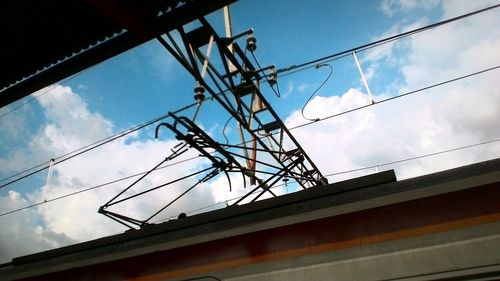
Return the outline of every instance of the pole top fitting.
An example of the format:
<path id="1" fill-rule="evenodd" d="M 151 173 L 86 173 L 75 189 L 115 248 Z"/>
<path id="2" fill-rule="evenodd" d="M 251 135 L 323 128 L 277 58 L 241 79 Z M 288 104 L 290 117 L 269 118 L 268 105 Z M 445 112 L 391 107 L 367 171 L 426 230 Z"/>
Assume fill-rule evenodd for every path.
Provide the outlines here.
<path id="1" fill-rule="evenodd" d="M 254 52 L 255 51 L 257 47 L 256 43 L 257 41 L 253 34 L 249 34 L 247 37 L 246 42 L 247 42 L 246 49 L 250 51 L 250 52 Z"/>
<path id="2" fill-rule="evenodd" d="M 201 103 L 205 98 L 204 91 L 205 93 L 205 89 L 197 82 L 197 84 L 194 89 L 194 98 L 197 102 Z"/>

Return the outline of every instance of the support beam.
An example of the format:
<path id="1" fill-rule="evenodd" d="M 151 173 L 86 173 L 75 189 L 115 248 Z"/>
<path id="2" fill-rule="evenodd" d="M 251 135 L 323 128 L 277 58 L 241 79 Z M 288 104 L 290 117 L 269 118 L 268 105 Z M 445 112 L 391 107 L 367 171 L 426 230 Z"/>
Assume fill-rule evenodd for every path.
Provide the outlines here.
<path id="1" fill-rule="evenodd" d="M 36 72 L 36 68 L 30 73 L 23 74 L 28 77 L 18 82 L 12 81 L 14 84 L 3 89 L 0 89 L 0 107 L 3 107 L 40 89 L 50 85 L 108 59 L 140 45 L 160 35 L 192 21 L 197 18 L 208 14 L 232 3 L 237 0 L 213 0 L 209 1 L 201 0 L 193 0 L 186 3 L 169 12 L 158 17 L 152 21 L 149 19 L 146 20 L 152 22 L 150 31 L 143 28 L 135 28 L 135 31 L 145 32 L 140 35 L 126 31 L 69 58 L 65 59 L 66 54 L 61 51 L 61 57 L 52 62 L 46 62 L 48 67 L 52 63 L 56 64 L 36 74 L 29 75 Z M 0 85 L 8 85 L 9 81 L 1 81 Z M 28 36 L 23 44 L 30 44 Z M 60 48 L 66 48 L 69 46 L 57 46 Z M 128 29 L 124 25 L 123 29 Z M 95 43 L 89 42 L 88 45 Z M 58 60 L 62 60 L 61 62 L 57 63 Z M 116 5 L 120 5 L 117 1 Z"/>

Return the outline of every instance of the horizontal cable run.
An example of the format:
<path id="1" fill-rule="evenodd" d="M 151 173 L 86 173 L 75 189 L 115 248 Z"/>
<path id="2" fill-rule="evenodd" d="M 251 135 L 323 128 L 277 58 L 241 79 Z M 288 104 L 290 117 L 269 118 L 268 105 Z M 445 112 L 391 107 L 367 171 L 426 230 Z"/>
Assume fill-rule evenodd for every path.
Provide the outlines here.
<path id="1" fill-rule="evenodd" d="M 320 63 L 332 60 L 343 55 L 349 55 L 354 51 L 361 51 L 409 36 L 419 32 L 433 28 L 500 7 L 500 3 L 492 6 L 437 23 L 403 33 L 380 40 L 332 55 L 298 65 L 280 69 L 281 75 L 295 71 L 299 71 L 303 68 L 312 67 Z M 133 127 L 70 152 L 55 158 L 54 165 L 55 165 L 76 157 L 82 154 L 134 132 L 152 124 L 166 117 L 166 114 Z M 413 94 L 436 87 L 500 68 L 500 66 L 493 67 L 445 81 L 389 98 L 370 104 L 324 117 L 320 119 L 295 126 L 288 130 L 293 130 L 299 128 L 365 108 L 388 101 Z M 0 185 L 0 189 L 49 168 L 51 161 L 47 161 L 1 180 L 1 182 L 14 179 L 4 184 Z M 143 174 L 140 173 L 89 188 L 48 200 L 5 213 L 0 214 L 2 216 L 22 210 L 78 194 L 104 186 L 131 178 Z M 197 102 L 182 108 L 175 112 L 179 112 L 190 108 L 197 105 Z M 176 165 L 178 162 L 158 168 L 158 169 Z M 384 164 L 372 166 L 371 168 L 383 166 Z M 371 167 L 356 169 L 357 170 L 369 169 Z M 184 161 L 192 160 L 198 157 L 193 157 Z M 404 159 L 399 161 L 410 161 Z M 393 162 L 385 165 L 394 164 Z M 342 173 L 348 173 L 344 170 Z M 463 149 L 468 147 L 458 148 Z M 332 174 L 327 175 L 332 177 Z M 496 140 L 489 142 L 495 142 Z"/>
<path id="2" fill-rule="evenodd" d="M 382 167 L 405 162 L 420 159 L 438 155 L 475 147 L 493 143 L 500 141 L 500 137 L 496 139 L 482 142 L 464 146 L 454 148 L 421 155 L 412 157 L 404 158 L 399 160 L 387 162 L 381 164 L 368 166 L 336 172 L 323 175 L 328 178 L 333 176 L 345 174 L 360 171 Z M 186 212 L 186 214 L 191 214 L 200 211 L 204 210 L 209 209 L 218 205 L 227 204 L 232 201 L 239 199 L 244 196 L 238 196 L 227 200 L 198 208 L 190 211 Z M 292 183 L 284 183 L 275 186 L 270 189 L 273 189 L 284 186 Z M 169 220 L 167 219 L 156 221 L 156 223 L 161 222 Z M 253 193 L 259 192 L 258 190 Z"/>
<path id="3" fill-rule="evenodd" d="M 468 13 L 432 24 L 388 37 L 366 44 L 359 46 L 333 54 L 321 58 L 306 62 L 300 64 L 282 68 L 275 71 L 282 77 L 303 70 L 313 67 L 321 63 L 324 63 L 350 56 L 354 52 L 360 52 L 385 44 L 425 31 L 444 25 L 457 21 L 462 20 L 468 17 L 492 10 L 500 7 L 500 4 L 496 4 L 491 6 Z"/>
<path id="4" fill-rule="evenodd" d="M 317 119 L 315 121 L 309 122 L 292 127 L 289 129 L 290 131 L 296 129 L 329 119 L 349 113 L 365 108 L 379 104 L 383 102 L 393 100 L 397 98 L 407 96 L 413 94 L 436 87 L 470 77 L 477 75 L 500 68 L 500 65 L 486 69 L 466 75 L 455 78 L 439 83 L 416 90 L 412 91 L 396 96 L 371 104 L 371 103 L 366 105 L 339 113 L 330 115 L 329 116 Z M 0 214 L 0 216 L 6 215 L 7 213 L 11 213 L 30 208 L 49 202 L 56 200 L 55 198 L 51 200 L 46 202 L 40 202 L 35 204 L 11 211 L 6 213 Z M 146 173 L 146 172 L 141 173 L 113 181 L 109 183 L 99 185 L 99 187 L 123 180 Z M 23 177 L 24 178 L 42 170 L 48 169 L 48 166 L 44 167 Z M 23 178 L 21 178 L 20 178 L 0 186 L 0 188 L 19 180 Z M 184 160 L 186 161 L 193 160 L 198 157 L 194 157 Z M 159 117 L 149 121 L 151 122 L 157 119 L 159 120 L 164 119 Z M 92 190 L 98 187 L 90 187 L 92 188 L 87 188 L 87 190 Z M 178 163 L 173 163 L 166 166 L 173 166 Z M 80 193 L 82 192 L 75 192 L 75 195 Z M 63 197 L 58 199 L 61 199 L 68 196 L 60 196 Z M 264 136 L 260 138 L 264 138 L 268 136 Z M 64 161 L 69 159 L 70 158 L 64 159 Z M 359 170 L 364 170 L 360 168 Z M 375 166 L 370 168 L 377 167 Z"/>
<path id="5" fill-rule="evenodd" d="M 279 69 L 276 73 L 282 73 L 280 76 L 303 70 L 306 68 L 313 67 L 319 63 L 327 62 L 341 57 L 348 56 L 354 51 L 361 51 L 396 40 L 430 29 L 456 21 L 481 13 L 500 7 L 500 3 L 492 6 L 465 14 L 433 24 L 389 37 L 370 43 L 347 50 L 315 60 Z M 143 128 L 166 117 L 166 114 L 146 122 L 90 144 L 54 158 L 54 165 L 61 163 L 117 139 Z M 49 160 L 9 176 L 0 180 L 0 182 L 4 182 L 10 179 L 16 178 L 4 184 L 0 184 L 0 189 L 28 177 L 45 170 L 49 168 L 51 160 Z M 188 109 L 197 105 L 197 103 L 193 103 L 174 111 L 177 113 Z M 69 80 L 81 74 L 82 72 L 69 78 L 65 81 Z M 363 107 L 354 109 L 353 111 L 367 107 L 372 105 L 368 105 Z M 309 123 L 306 123 L 298 126 L 301 127 Z M 393 97 L 396 98 L 404 96 L 402 95 Z M 352 111 L 337 114 L 341 115 Z M 321 121 L 315 118 L 314 122 Z M 336 114 L 328 117 L 329 118 L 336 116 Z M 388 100 L 378 101 L 380 103 Z M 9 113 L 3 114 L 0 118 Z"/>
<path id="6" fill-rule="evenodd" d="M 111 142 L 126 136 L 130 134 L 153 124 L 169 116 L 169 114 L 165 114 L 120 132 L 82 147 L 67 153 L 59 156 L 53 159 L 54 161 L 53 166 L 61 163 L 76 157 Z M 49 168 L 51 160 L 49 160 L 28 169 L 22 171 L 10 176 L 0 180 L 1 183 L 8 180 L 14 178 L 14 179 L 4 184 L 0 184 L 0 189 L 23 179 L 38 173 L 45 170 Z M 180 109 L 174 112 L 179 112 L 190 108 L 196 105 L 196 102 Z M 16 179 L 17 176 L 21 176 Z"/>
<path id="7" fill-rule="evenodd" d="M 337 175 L 345 174 L 364 170 L 396 164 L 419 159 L 438 155 L 452 152 L 499 142 L 500 138 L 495 139 L 472 144 L 426 154 L 415 156 L 387 162 L 381 164 L 373 165 L 347 170 L 325 174 L 325 177 L 331 177 Z M 103 187 L 141 175 L 145 174 L 147 171 L 139 173 L 104 183 L 60 196 L 29 205 L 0 214 L 0 217 L 15 213 L 24 210 L 42 205 L 48 203 L 62 199 L 80 194 L 85 192 Z M 178 165 L 195 159 L 199 157 L 192 157 L 160 167 L 156 170 Z M 222 203 L 217 203 L 213 205 L 202 207 L 201 209 L 206 209 Z M 189 213 L 196 212 L 198 209 L 187 212 Z M 227 201 L 229 201 L 241 198 L 237 197 Z M 284 185 L 277 185 L 276 187 Z"/>
<path id="8" fill-rule="evenodd" d="M 356 111 L 380 104 L 389 101 L 408 96 L 414 94 L 437 87 L 471 77 L 491 71 L 499 69 L 500 65 L 498 65 L 489 68 L 465 75 L 454 78 L 448 80 L 411 91 L 395 96 L 378 101 L 373 101 L 373 103 L 370 103 L 363 106 L 358 107 L 338 113 L 333 114 L 320 118 L 315 119 L 312 121 L 297 125 L 293 127 L 289 128 L 289 130 L 297 129 L 314 123 L 326 120 L 343 115 Z"/>

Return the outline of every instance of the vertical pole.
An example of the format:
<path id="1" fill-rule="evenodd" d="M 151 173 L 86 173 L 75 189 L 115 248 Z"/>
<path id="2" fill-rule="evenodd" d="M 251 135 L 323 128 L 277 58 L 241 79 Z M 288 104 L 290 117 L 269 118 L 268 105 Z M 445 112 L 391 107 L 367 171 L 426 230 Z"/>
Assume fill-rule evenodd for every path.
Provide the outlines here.
<path id="1" fill-rule="evenodd" d="M 255 148 L 256 144 L 256 140 L 252 138 L 252 144 L 251 153 L 250 157 L 247 148 L 243 148 L 243 152 L 246 158 L 247 165 L 247 169 L 249 170 L 252 175 L 255 175 L 255 170 L 256 150 Z M 228 38 L 232 38 L 232 33 L 231 18 L 230 13 L 229 6 L 225 6 L 223 9 L 224 16 L 225 30 L 225 36 Z M 246 142 L 245 138 L 241 124 L 238 123 L 238 127 L 240 135 L 240 138 L 244 146 L 246 147 Z M 227 62 L 230 74 L 237 70 L 230 60 L 227 60 Z M 254 177 L 250 177 L 250 184 L 255 186 L 256 182 Z M 232 44 L 228 44 L 228 48 L 231 53 L 233 53 L 233 48 Z M 251 118 L 249 123 L 251 124 Z M 245 118 L 244 116 L 241 118 Z M 252 118 L 252 116 L 249 117 Z"/>
<path id="2" fill-rule="evenodd" d="M 204 78 L 206 74 L 208 65 L 208 60 L 211 54 L 212 46 L 214 41 L 214 37 L 212 34 L 209 39 L 208 45 L 207 46 L 207 50 L 205 56 L 205 58 L 203 64 L 201 73 L 201 77 Z"/>
<path id="3" fill-rule="evenodd" d="M 375 103 L 373 99 L 372 94 L 368 85 L 368 83 L 366 79 L 362 69 L 361 64 L 360 64 L 356 54 L 356 51 L 353 51 L 352 54 L 353 56 L 359 72 L 363 81 L 365 88 L 369 96 L 369 98 L 372 104 L 374 104 Z"/>
<path id="4" fill-rule="evenodd" d="M 225 31 L 225 36 L 228 38 L 232 38 L 232 33 L 231 18 L 230 13 L 229 6 L 224 6 L 223 11 L 224 15 Z M 229 61 L 228 60 L 229 71 L 232 72 L 236 71 L 236 67 Z M 233 53 L 233 48 L 232 43 L 228 45 L 228 48 L 231 53 Z"/>
<path id="5" fill-rule="evenodd" d="M 263 106 L 262 102 L 258 96 L 257 95 L 257 91 L 259 91 L 260 84 L 259 80 L 256 80 L 254 92 L 252 93 L 255 97 L 251 106 L 251 109 L 252 113 L 250 114 L 250 118 L 251 118 L 249 123 L 250 125 L 253 119 L 253 112 L 256 111 L 260 110 Z M 251 158 L 248 164 L 247 168 L 255 175 L 256 166 L 257 150 L 256 151 L 257 145 L 257 140 L 254 135 L 254 137 L 252 137 L 251 146 Z M 256 182 L 255 178 L 250 178 L 250 184 L 255 186 Z"/>
<path id="6" fill-rule="evenodd" d="M 53 166 L 55 161 L 56 160 L 52 159 L 51 158 L 48 170 L 47 180 L 46 182 L 46 186 L 49 186 L 50 184 L 53 171 Z"/>

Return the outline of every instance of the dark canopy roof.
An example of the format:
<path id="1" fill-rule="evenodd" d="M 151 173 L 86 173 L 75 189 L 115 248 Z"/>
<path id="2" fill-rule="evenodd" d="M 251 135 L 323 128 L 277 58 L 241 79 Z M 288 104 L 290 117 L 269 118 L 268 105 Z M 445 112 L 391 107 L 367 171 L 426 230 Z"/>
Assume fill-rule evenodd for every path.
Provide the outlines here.
<path id="1" fill-rule="evenodd" d="M 0 15 L 0 59 L 0 108 L 33 92 L 134 47 L 172 29 L 223 7 L 237 0 L 108 0 L 104 1 L 96 0 L 5 0 L 1 2 Z"/>

